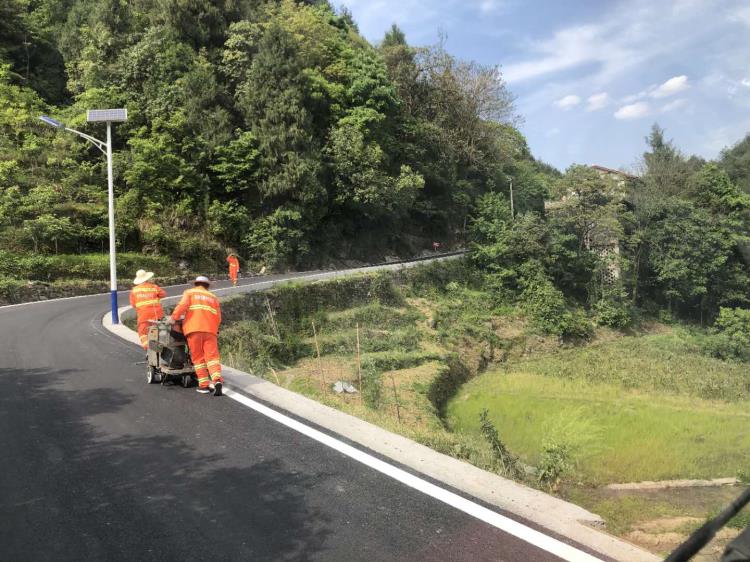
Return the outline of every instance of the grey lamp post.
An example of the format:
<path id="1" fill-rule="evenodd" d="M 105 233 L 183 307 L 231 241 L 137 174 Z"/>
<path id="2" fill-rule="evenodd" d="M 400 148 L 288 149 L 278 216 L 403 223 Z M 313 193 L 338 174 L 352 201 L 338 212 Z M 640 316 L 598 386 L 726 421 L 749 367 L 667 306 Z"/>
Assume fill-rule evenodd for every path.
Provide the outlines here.
<path id="1" fill-rule="evenodd" d="M 114 211 L 114 201 L 112 159 L 112 143 L 111 126 L 113 122 L 127 122 L 127 109 L 105 109 L 103 110 L 87 110 L 87 122 L 107 122 L 107 138 L 106 142 L 66 126 L 62 123 L 47 116 L 39 116 L 40 120 L 49 125 L 75 134 L 85 139 L 94 145 L 106 156 L 107 162 L 108 184 L 108 209 L 110 253 L 110 287 L 112 323 L 119 324 L 117 293 L 116 246 Z"/>

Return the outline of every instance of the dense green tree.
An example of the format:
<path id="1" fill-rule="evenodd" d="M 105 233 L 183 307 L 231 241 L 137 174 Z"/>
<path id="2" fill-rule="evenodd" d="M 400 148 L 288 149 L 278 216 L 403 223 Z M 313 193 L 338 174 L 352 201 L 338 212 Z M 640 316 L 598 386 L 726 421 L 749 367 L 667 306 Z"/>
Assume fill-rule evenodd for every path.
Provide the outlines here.
<path id="1" fill-rule="evenodd" d="M 719 277 L 731 254 L 734 250 L 732 241 L 724 236 L 707 211 L 684 201 L 675 201 L 665 205 L 662 219 L 654 223 L 649 234 L 649 263 L 655 275 L 655 282 L 663 291 L 669 310 L 673 310 L 675 303 L 679 303 L 684 312 L 692 312 L 691 309 L 697 309 L 700 314 L 705 308 L 706 297 L 710 294 L 714 281 Z"/>
<path id="2" fill-rule="evenodd" d="M 663 196 L 678 195 L 684 193 L 687 188 L 690 174 L 690 167 L 681 152 L 676 148 L 671 140 L 665 140 L 664 131 L 656 122 L 652 127 L 650 134 L 645 140 L 650 149 L 642 155 L 645 165 L 644 181 L 651 184 L 652 188 Z"/>
<path id="3" fill-rule="evenodd" d="M 259 188 L 264 204 L 270 208 L 286 201 L 297 201 L 309 204 L 322 203 L 325 193 L 319 181 L 320 165 L 320 149 L 311 131 L 311 118 L 306 106 L 307 84 L 293 39 L 281 26 L 274 24 L 267 29 L 260 42 L 247 81 L 240 87 L 239 104 L 247 122 L 258 138 L 259 166 Z"/>
<path id="4" fill-rule="evenodd" d="M 733 146 L 722 151 L 720 159 L 720 164 L 724 169 L 735 184 L 746 193 L 750 193 L 750 133 L 745 138 Z"/>

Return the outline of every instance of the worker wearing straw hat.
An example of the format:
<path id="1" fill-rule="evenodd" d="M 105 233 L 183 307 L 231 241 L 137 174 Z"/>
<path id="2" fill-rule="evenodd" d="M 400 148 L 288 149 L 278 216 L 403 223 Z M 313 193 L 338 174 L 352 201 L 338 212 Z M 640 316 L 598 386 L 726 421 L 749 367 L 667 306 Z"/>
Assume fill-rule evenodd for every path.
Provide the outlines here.
<path id="1" fill-rule="evenodd" d="M 150 281 L 155 274 L 142 269 L 137 271 L 135 279 L 133 281 L 134 287 L 131 291 L 129 300 L 132 307 L 136 310 L 137 316 L 137 330 L 141 343 L 146 351 L 148 348 L 148 332 L 151 320 L 159 320 L 164 316 L 160 300 L 166 296 L 166 292 L 156 284 Z"/>

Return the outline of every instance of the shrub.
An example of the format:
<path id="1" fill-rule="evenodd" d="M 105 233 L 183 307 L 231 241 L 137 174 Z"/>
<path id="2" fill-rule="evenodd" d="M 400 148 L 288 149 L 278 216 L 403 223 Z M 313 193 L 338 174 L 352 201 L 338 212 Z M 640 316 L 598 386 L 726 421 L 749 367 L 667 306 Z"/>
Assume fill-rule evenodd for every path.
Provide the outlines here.
<path id="1" fill-rule="evenodd" d="M 24 285 L 24 283 L 18 280 L 6 277 L 0 276 L 0 304 L 11 303 L 15 303 L 21 301 L 19 296 Z"/>
<path id="2" fill-rule="evenodd" d="M 481 277 L 466 259 L 454 259 L 447 261 L 428 263 L 398 271 L 395 276 L 399 283 L 406 285 L 411 293 L 415 295 L 424 295 L 425 293 L 451 291 L 456 288 L 454 284 L 473 287 L 481 285 Z"/>
<path id="3" fill-rule="evenodd" d="M 310 317 L 326 310 L 335 311 L 362 305 L 378 307 L 377 303 L 372 304 L 373 299 L 383 305 L 402 304 L 402 297 L 390 278 L 384 275 L 364 275 L 307 284 L 293 283 L 286 284 L 268 291 L 266 293 L 275 311 L 283 320 L 301 326 L 306 326 L 305 330 L 310 330 Z"/>
<path id="4" fill-rule="evenodd" d="M 21 255 L 0 251 L 0 275 L 18 279 L 37 280 L 49 282 L 64 279 L 109 280 L 109 254 L 53 255 L 33 254 Z M 137 269 L 149 269 L 155 271 L 159 277 L 177 275 L 181 273 L 168 256 L 157 256 L 132 253 L 119 253 L 117 257 L 117 276 L 127 280 L 134 275 Z"/>
<path id="5" fill-rule="evenodd" d="M 263 322 L 248 320 L 235 323 L 227 327 L 220 332 L 220 345 L 228 350 L 228 356 L 232 359 L 232 363 L 241 368 L 248 368 L 258 375 L 264 376 L 272 368 L 278 368 L 312 354 L 312 347 L 301 340 L 296 334 L 287 332 L 281 334 L 281 338 L 276 337 L 271 328 Z"/>
<path id="6" fill-rule="evenodd" d="M 393 275 L 388 272 L 379 272 L 372 277 L 371 286 L 371 295 L 380 303 L 387 306 L 402 306 L 404 303 L 404 297 L 393 282 Z"/>
<path id="7" fill-rule="evenodd" d="M 302 213 L 294 209 L 277 208 L 272 214 L 255 221 L 252 225 L 249 232 L 243 239 L 243 245 L 254 259 L 264 263 L 270 267 L 282 267 L 294 264 L 310 250 L 304 228 L 304 222 Z"/>
<path id="8" fill-rule="evenodd" d="M 622 300 L 604 297 L 595 302 L 593 308 L 596 319 L 596 323 L 602 326 L 607 326 L 621 330 L 628 327 L 633 320 L 632 311 L 630 305 Z"/>
<path id="9" fill-rule="evenodd" d="M 542 457 L 537 469 L 537 476 L 539 483 L 546 487 L 551 491 L 557 491 L 562 477 L 566 473 L 570 471 L 573 467 L 571 447 L 567 443 L 561 442 L 548 442 L 543 445 Z"/>
<path id="10" fill-rule="evenodd" d="M 480 421 L 481 425 L 480 430 L 482 435 L 491 447 L 495 468 L 500 470 L 501 473 L 506 476 L 519 479 L 523 476 L 524 472 L 522 467 L 516 456 L 511 453 L 500 439 L 498 431 L 492 422 L 488 417 L 488 410 L 484 409 L 480 414 Z"/>
<path id="11" fill-rule="evenodd" d="M 408 352 L 417 349 L 419 345 L 420 336 L 415 327 L 390 332 L 368 329 L 360 329 L 360 348 L 362 353 L 368 353 L 390 351 L 399 351 Z M 332 336 L 320 338 L 320 348 L 322 354 L 352 354 L 356 348 L 356 334 L 353 330 L 343 333 L 339 332 Z"/>
<path id="12" fill-rule="evenodd" d="M 522 282 L 523 290 L 521 297 L 521 308 L 528 315 L 532 328 L 547 334 L 557 335 L 565 338 L 586 339 L 592 335 L 592 328 L 587 318 L 579 309 L 569 310 L 563 295 L 546 277 L 541 271 L 535 268 L 528 268 Z"/>
<path id="13" fill-rule="evenodd" d="M 340 313 L 325 315 L 320 324 L 334 330 L 354 329 L 357 323 L 361 329 L 387 326 L 392 329 L 410 328 L 422 317 L 417 311 L 410 309 L 405 311 L 396 308 L 385 306 L 376 302 L 346 310 Z"/>
<path id="14" fill-rule="evenodd" d="M 626 328 L 632 321 L 632 309 L 624 296 L 616 292 L 612 292 L 603 295 L 594 305 L 593 308 L 597 324 L 601 326 L 606 326 L 618 329 Z"/>
<path id="15" fill-rule="evenodd" d="M 372 368 L 362 369 L 362 387 L 360 390 L 364 403 L 369 407 L 375 409 L 379 408 L 382 395 L 382 377 L 380 372 Z"/>
<path id="16" fill-rule="evenodd" d="M 710 354 L 721 359 L 733 359 L 743 361 L 750 361 L 750 310 L 738 308 L 726 308 L 722 307 L 711 334 L 707 339 L 707 347 Z"/>
<path id="17" fill-rule="evenodd" d="M 543 429 L 542 454 L 537 470 L 537 478 L 539 483 L 551 491 L 557 491 L 562 477 L 576 469 L 577 457 L 582 453 L 595 451 L 601 438 L 601 431 L 593 423 L 582 408 L 569 411 L 562 411 L 546 423 Z"/>

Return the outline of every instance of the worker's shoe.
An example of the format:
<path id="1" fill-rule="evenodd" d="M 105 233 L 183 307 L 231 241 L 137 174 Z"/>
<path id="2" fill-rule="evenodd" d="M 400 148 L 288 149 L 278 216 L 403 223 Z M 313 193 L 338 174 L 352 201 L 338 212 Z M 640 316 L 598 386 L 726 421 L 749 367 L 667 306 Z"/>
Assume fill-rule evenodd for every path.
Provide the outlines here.
<path id="1" fill-rule="evenodd" d="M 196 389 L 196 392 L 203 394 L 207 394 L 210 393 L 210 389 L 208 388 L 200 388 L 200 387 Z"/>
<path id="2" fill-rule="evenodd" d="M 222 396 L 223 385 L 222 382 L 216 382 L 214 386 L 214 390 L 213 395 L 216 396 Z"/>

